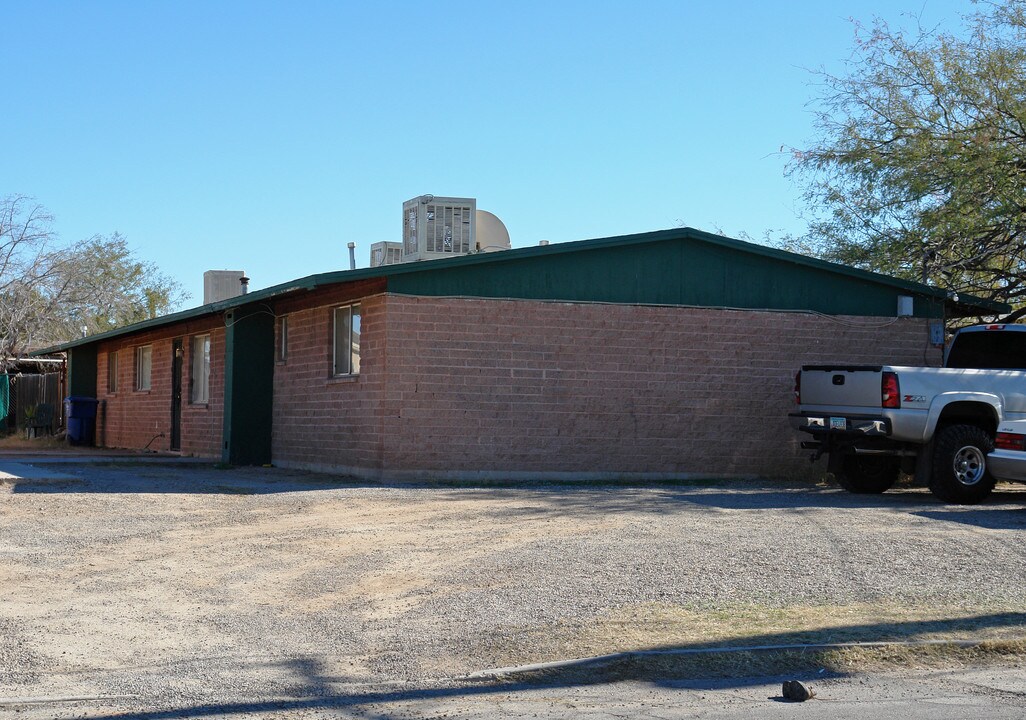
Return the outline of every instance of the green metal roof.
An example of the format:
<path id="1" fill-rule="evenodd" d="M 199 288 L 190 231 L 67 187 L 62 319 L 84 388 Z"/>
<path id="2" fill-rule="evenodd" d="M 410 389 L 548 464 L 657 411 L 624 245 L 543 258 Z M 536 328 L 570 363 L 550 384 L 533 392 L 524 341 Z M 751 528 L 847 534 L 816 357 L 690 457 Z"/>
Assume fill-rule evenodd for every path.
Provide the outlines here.
<path id="1" fill-rule="evenodd" d="M 892 294 L 896 289 L 933 301 L 954 315 L 985 315 L 1011 312 L 1008 305 L 962 295 L 956 305 L 945 290 L 689 228 L 680 228 L 639 234 L 530 247 L 437 260 L 317 274 L 69 342 L 33 353 L 39 355 L 68 349 L 325 286 L 375 278 L 386 278 L 389 291 L 415 294 L 648 303 L 782 309 L 815 309 L 808 304 L 829 295 L 827 309 L 838 314 L 886 314 L 882 308 L 894 309 Z M 742 275 L 730 292 L 724 291 L 725 275 Z M 740 292 L 744 302 L 736 302 Z"/>

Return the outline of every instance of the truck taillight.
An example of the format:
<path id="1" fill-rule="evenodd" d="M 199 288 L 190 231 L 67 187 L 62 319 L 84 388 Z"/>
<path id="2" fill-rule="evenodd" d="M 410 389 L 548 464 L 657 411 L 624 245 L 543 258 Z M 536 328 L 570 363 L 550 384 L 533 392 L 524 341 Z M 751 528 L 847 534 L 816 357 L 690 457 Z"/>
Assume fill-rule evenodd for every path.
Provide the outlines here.
<path id="1" fill-rule="evenodd" d="M 795 402 L 800 405 L 801 401 L 801 372 L 800 370 L 795 374 L 794 392 Z"/>
<path id="2" fill-rule="evenodd" d="M 1026 450 L 1026 435 L 1014 433 L 1002 432 L 998 432 L 995 438 L 994 444 L 996 449 L 1021 451 Z"/>
<path id="3" fill-rule="evenodd" d="M 900 408 L 900 392 L 897 373 L 892 372 L 882 372 L 881 391 L 881 406 L 884 408 Z"/>

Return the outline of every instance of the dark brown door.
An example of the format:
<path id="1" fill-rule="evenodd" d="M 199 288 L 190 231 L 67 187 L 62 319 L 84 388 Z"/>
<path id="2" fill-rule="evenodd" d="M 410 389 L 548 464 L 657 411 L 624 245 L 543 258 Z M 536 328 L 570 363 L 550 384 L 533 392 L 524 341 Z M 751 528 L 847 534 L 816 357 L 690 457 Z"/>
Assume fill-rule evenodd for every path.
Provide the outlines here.
<path id="1" fill-rule="evenodd" d="M 169 448 L 176 451 L 181 449 L 181 422 L 182 400 L 182 377 L 184 352 L 182 338 L 175 338 L 173 342 L 172 381 L 172 389 L 171 426 Z"/>

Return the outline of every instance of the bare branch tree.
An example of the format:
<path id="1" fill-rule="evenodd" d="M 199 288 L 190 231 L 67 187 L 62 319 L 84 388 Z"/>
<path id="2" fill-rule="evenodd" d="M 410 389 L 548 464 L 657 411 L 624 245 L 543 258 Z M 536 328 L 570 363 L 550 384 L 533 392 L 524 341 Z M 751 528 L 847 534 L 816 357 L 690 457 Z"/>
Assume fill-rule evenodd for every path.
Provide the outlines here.
<path id="1" fill-rule="evenodd" d="M 179 284 L 162 273 L 153 265 L 136 259 L 123 237 L 116 233 L 108 237 L 99 235 L 74 244 L 63 243 L 52 228 L 53 218 L 40 204 L 22 194 L 0 199 L 0 369 L 4 368 L 9 361 L 32 350 L 75 338 L 85 329 L 89 333 L 100 332 L 163 314 L 176 308 L 186 298 Z"/>

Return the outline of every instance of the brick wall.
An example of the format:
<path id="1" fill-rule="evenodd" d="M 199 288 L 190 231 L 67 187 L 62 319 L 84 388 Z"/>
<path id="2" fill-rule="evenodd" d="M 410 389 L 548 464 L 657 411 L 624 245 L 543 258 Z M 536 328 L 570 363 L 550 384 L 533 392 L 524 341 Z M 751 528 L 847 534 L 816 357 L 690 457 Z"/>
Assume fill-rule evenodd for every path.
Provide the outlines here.
<path id="1" fill-rule="evenodd" d="M 579 475 L 778 475 L 804 471 L 808 467 L 786 418 L 792 408 L 793 373 L 802 363 L 851 362 L 937 365 L 940 353 L 927 345 L 927 321 L 904 319 L 892 323 L 876 318 L 834 318 L 805 314 L 640 306 L 380 295 L 364 301 L 361 374 L 356 378 L 331 379 L 331 297 L 321 297 L 322 306 L 289 313 L 289 360 L 275 369 L 274 461 L 278 464 L 318 468 L 335 467 L 388 476 L 548 476 L 558 472 Z"/>
<path id="2" fill-rule="evenodd" d="M 327 289 L 279 302 L 274 311 L 289 318 L 288 358 L 275 366 L 272 454 L 275 463 L 300 467 L 345 469 L 373 476 L 545 477 L 567 473 L 579 476 L 779 475 L 805 471 L 809 466 L 788 423 L 794 371 L 803 363 L 851 362 L 938 365 L 941 353 L 927 346 L 927 321 L 907 319 L 891 322 L 875 318 L 827 318 L 819 315 L 600 304 L 415 297 L 382 294 L 379 285 Z M 225 330 L 219 316 L 101 343 L 98 350 L 98 389 L 105 406 L 98 417 L 97 442 L 110 447 L 167 449 L 170 441 L 172 338 L 184 338 L 182 425 L 182 453 L 219 458 L 223 418 Z M 356 301 L 362 305 L 361 372 L 353 377 L 332 378 L 332 308 Z M 189 404 L 190 336 L 211 334 L 210 403 Z M 151 390 L 135 391 L 135 347 L 152 346 Z M 117 393 L 107 391 L 107 361 L 114 349 L 120 357 Z"/>
<path id="3" fill-rule="evenodd" d="M 225 329 L 219 316 L 195 321 L 100 343 L 97 358 L 97 397 L 103 401 L 97 417 L 97 444 L 107 447 L 164 450 L 169 449 L 171 430 L 172 340 L 179 337 L 183 339 L 181 450 L 183 454 L 205 457 L 220 457 L 223 415 Z M 203 405 L 190 403 L 191 357 L 190 338 L 200 334 L 211 334 L 211 356 L 209 402 Z M 136 390 L 135 348 L 150 344 L 152 351 L 151 382 L 149 391 Z M 108 388 L 108 365 L 110 353 L 116 351 L 118 355 L 118 374 L 117 391 L 112 393 Z"/>
<path id="4" fill-rule="evenodd" d="M 310 467 L 379 468 L 383 448 L 381 408 L 386 379 L 385 358 L 386 303 L 383 295 L 360 299 L 362 330 L 360 340 L 361 366 L 359 375 L 333 377 L 333 311 L 336 306 L 353 302 L 352 296 L 318 294 L 316 307 L 288 306 L 278 308 L 276 312 L 288 318 L 288 344 L 286 360 L 275 365 L 272 455 L 274 462 Z M 280 323 L 276 328 L 276 344 L 280 342 Z"/>

